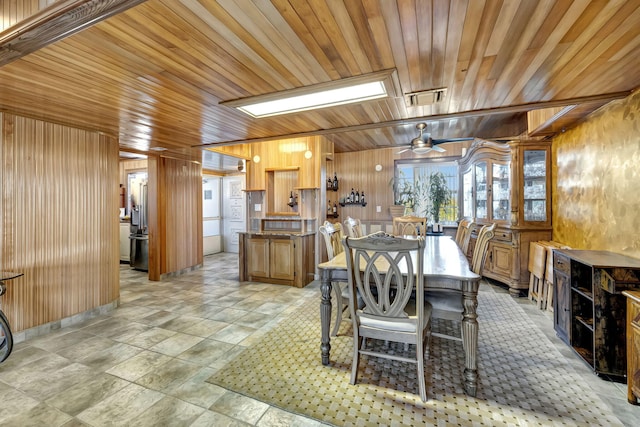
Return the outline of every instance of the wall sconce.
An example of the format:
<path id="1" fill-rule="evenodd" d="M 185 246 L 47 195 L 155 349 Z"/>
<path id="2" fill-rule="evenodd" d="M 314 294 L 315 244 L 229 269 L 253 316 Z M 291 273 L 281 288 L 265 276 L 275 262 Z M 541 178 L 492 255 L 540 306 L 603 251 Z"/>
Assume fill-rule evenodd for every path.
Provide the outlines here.
<path id="1" fill-rule="evenodd" d="M 375 167 L 375 171 L 378 172 L 382 171 L 383 168 L 381 164 L 376 164 Z"/>
<path id="2" fill-rule="evenodd" d="M 259 163 L 261 159 L 259 155 L 255 155 L 253 158 L 253 162 L 255 163 Z"/>
<path id="3" fill-rule="evenodd" d="M 304 157 L 307 159 L 311 159 L 312 157 L 312 152 L 310 150 L 306 150 L 304 154 Z"/>

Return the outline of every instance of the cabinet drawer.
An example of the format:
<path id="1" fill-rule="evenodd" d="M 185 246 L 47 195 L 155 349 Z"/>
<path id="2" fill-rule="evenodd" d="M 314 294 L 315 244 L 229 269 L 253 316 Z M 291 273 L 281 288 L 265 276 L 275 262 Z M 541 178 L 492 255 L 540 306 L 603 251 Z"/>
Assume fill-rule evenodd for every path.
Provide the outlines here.
<path id="1" fill-rule="evenodd" d="M 569 258 L 564 255 L 558 253 L 554 251 L 554 269 L 565 273 L 568 274 L 570 273 L 570 262 Z"/>
<path id="2" fill-rule="evenodd" d="M 511 231 L 503 230 L 496 230 L 493 239 L 501 241 L 510 242 L 512 241 L 512 233 Z"/>

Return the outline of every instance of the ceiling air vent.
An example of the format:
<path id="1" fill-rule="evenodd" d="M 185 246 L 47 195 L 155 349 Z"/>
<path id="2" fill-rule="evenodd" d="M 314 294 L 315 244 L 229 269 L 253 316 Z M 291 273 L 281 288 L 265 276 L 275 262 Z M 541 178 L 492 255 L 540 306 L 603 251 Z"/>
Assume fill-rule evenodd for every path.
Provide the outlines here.
<path id="1" fill-rule="evenodd" d="M 446 94 L 446 88 L 439 88 L 441 89 L 436 89 L 418 92 L 407 94 L 405 96 L 406 103 L 408 107 L 413 107 L 430 105 L 441 102 L 444 98 Z"/>

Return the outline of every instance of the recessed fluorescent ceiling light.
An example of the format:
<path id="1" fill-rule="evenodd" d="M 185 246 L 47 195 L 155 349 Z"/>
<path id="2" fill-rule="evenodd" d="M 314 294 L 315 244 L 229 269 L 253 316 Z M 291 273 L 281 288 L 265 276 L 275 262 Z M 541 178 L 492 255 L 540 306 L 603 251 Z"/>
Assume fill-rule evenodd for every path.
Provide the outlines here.
<path id="1" fill-rule="evenodd" d="M 267 117 L 281 114 L 285 114 L 335 106 L 393 96 L 394 92 L 393 81 L 391 77 L 395 77 L 395 70 L 390 70 L 331 82 L 264 95 L 246 98 L 222 103 L 224 105 L 234 107 L 256 118 Z"/>
<path id="2" fill-rule="evenodd" d="M 255 117 L 266 117 L 281 114 L 297 112 L 346 104 L 355 102 L 375 99 L 388 96 L 387 95 L 384 85 L 381 81 L 377 82 L 368 83 L 337 89 L 323 91 L 310 94 L 291 97 L 237 107 L 240 110 Z"/>

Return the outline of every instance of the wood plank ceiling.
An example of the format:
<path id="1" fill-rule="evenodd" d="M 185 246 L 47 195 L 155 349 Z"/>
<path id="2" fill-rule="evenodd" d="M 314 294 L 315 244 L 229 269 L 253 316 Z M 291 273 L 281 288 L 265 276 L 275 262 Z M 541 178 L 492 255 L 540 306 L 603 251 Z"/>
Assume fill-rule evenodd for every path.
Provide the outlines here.
<path id="1" fill-rule="evenodd" d="M 0 109 L 37 118 L 117 135 L 122 148 L 146 152 L 152 147 L 165 147 L 170 155 L 199 159 L 202 147 L 320 133 L 334 141 L 336 153 L 404 145 L 417 135 L 415 123 L 426 122 L 433 138 L 481 137 L 486 138 L 508 138 L 526 134 L 526 112 L 537 108 L 585 103 L 587 112 L 640 86 L 640 1 L 429 0 L 283 0 L 261 1 L 239 0 L 137 0 L 127 9 L 58 41 L 39 34 L 42 47 L 32 53 L 26 52 L 0 66 Z M 296 88 L 389 69 L 396 70 L 402 94 L 438 88 L 447 88 L 443 102 L 429 106 L 407 107 L 404 96 L 256 120 L 220 103 L 224 101 Z M 28 17 L 7 8 L 3 12 L 4 30 L 0 35 L 0 50 L 11 49 L 11 29 Z M 77 16 L 60 15 L 57 22 L 67 24 Z M 37 0 L 16 0 L 25 5 Z"/>

